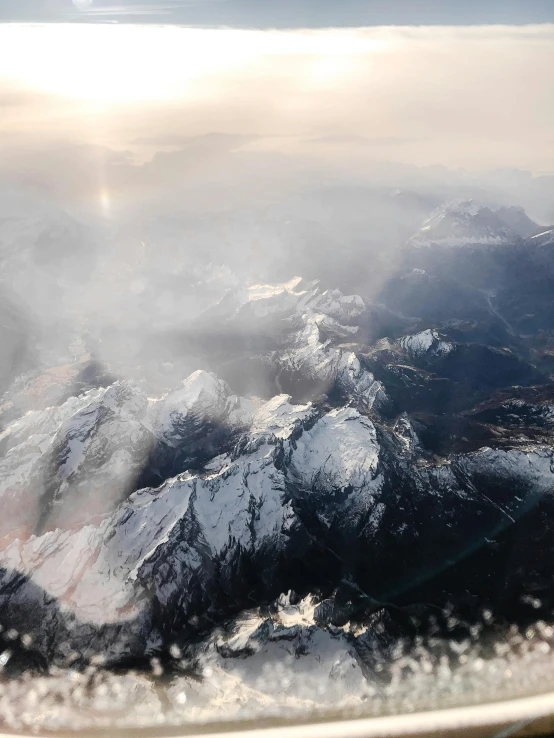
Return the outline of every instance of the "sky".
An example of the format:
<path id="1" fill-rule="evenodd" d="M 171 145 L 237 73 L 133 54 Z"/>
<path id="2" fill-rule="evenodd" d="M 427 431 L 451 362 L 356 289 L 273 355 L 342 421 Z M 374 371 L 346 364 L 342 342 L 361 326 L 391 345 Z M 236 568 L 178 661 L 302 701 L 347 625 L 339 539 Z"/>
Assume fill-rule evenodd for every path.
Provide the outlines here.
<path id="1" fill-rule="evenodd" d="M 554 25 L 457 27 L 380 27 L 365 29 L 327 29 L 300 31 L 215 30 L 141 26 L 67 25 L 44 26 L 0 25 L 0 81 L 1 131 L 3 142 L 54 138 L 136 152 L 138 144 L 164 148 L 185 139 L 214 132 L 247 138 L 242 145 L 288 152 L 347 154 L 352 147 L 416 165 L 442 165 L 450 167 L 518 167 L 535 171 L 554 170 Z"/>
<path id="2" fill-rule="evenodd" d="M 0 19 L 55 22 L 44 23 L 0 22 L 0 183 L 33 185 L 47 194 L 107 200 L 107 195 L 155 183 L 169 187 L 183 180 L 250 184 L 259 177 L 278 182 L 301 177 L 357 179 L 381 164 L 469 171 L 519 170 L 537 175 L 554 173 L 554 2 L 447 2 L 443 0 L 383 2 L 339 0 L 207 0 L 183 2 L 118 2 L 79 0 L 0 0 Z"/>
<path id="3" fill-rule="evenodd" d="M 468 25 L 541 23 L 554 21 L 554 6 L 550 0 L 448 0 L 157 0 L 61 0 L 0 0 L 0 19 L 29 21 L 92 20 L 131 20 L 135 22 L 171 22 L 206 25 L 227 25 L 235 27 L 270 27 L 287 28 L 310 27 L 357 27 L 371 25 Z"/>

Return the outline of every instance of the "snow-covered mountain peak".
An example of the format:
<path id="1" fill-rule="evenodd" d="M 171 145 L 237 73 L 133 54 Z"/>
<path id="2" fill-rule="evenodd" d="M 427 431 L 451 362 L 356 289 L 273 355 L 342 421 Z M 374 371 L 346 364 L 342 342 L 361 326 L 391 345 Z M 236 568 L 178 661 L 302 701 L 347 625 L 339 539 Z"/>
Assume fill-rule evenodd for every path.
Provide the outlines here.
<path id="1" fill-rule="evenodd" d="M 302 289 L 301 285 L 304 280 L 300 277 L 296 277 L 284 283 L 272 284 L 259 284 L 251 285 L 247 290 L 248 300 L 252 301 L 269 299 L 279 295 L 288 294 L 300 295 L 305 294 L 307 290 L 312 284 L 310 283 Z"/>
<path id="2" fill-rule="evenodd" d="M 168 396 L 173 402 L 178 403 L 185 407 L 192 407 L 201 401 L 204 404 L 216 404 L 231 394 L 229 386 L 214 373 L 203 370 L 197 370 L 182 381 L 182 388 L 177 389 Z"/>
<path id="3" fill-rule="evenodd" d="M 454 199 L 439 206 L 423 224 L 418 232 L 409 239 L 409 243 L 418 247 L 430 246 L 434 244 L 451 247 L 476 244 L 491 245 L 517 242 L 521 239 L 529 236 L 537 230 L 538 226 L 529 219 L 522 208 L 500 206 L 478 202 L 472 199 Z"/>
<path id="4" fill-rule="evenodd" d="M 399 343 L 406 352 L 412 356 L 422 356 L 428 354 L 445 355 L 453 349 L 452 344 L 447 341 L 443 340 L 437 331 L 433 329 L 428 329 L 415 334 L 411 334 L 399 339 Z"/>
<path id="5" fill-rule="evenodd" d="M 454 198 L 437 209 L 431 217 L 435 216 L 444 217 L 449 214 L 456 214 L 460 216 L 476 216 L 480 210 L 482 205 L 473 199 Z"/>
<path id="6" fill-rule="evenodd" d="M 132 416 L 141 416 L 145 414 L 148 408 L 148 399 L 142 390 L 138 387 L 130 383 L 123 381 L 117 381 L 106 389 L 101 399 L 102 404 L 113 411 Z"/>
<path id="7" fill-rule="evenodd" d="M 225 321 L 235 323 L 239 325 L 253 320 L 278 319 L 293 317 L 324 315 L 329 319 L 341 322 L 355 320 L 365 309 L 365 303 L 359 295 L 343 295 L 339 289 L 322 290 L 318 280 L 308 281 L 298 276 L 285 283 L 255 284 L 246 288 L 228 291 L 218 304 L 207 312 L 206 316 L 220 315 Z"/>
<path id="8" fill-rule="evenodd" d="M 296 443 L 296 448 L 292 456 L 292 471 L 308 489 L 315 487 L 328 491 L 333 489 L 360 488 L 372 480 L 376 472 L 379 455 L 379 446 L 377 440 L 375 427 L 371 421 L 352 408 L 340 408 L 332 411 L 318 420 L 311 430 L 305 431 Z"/>
<path id="9" fill-rule="evenodd" d="M 181 386 L 171 392 L 164 398 L 157 403 L 153 410 L 155 419 L 156 434 L 167 443 L 172 446 L 180 442 L 181 438 L 177 428 L 197 419 L 208 420 L 215 422 L 223 420 L 231 410 L 235 400 L 228 385 L 214 374 L 199 369 L 184 380 Z"/>
<path id="10" fill-rule="evenodd" d="M 290 395 L 282 394 L 274 397 L 260 407 L 254 415 L 251 429 L 251 433 L 257 435 L 270 434 L 278 438 L 288 438 L 296 427 L 305 422 L 314 415 L 315 411 L 311 403 L 304 405 L 292 405 Z"/>

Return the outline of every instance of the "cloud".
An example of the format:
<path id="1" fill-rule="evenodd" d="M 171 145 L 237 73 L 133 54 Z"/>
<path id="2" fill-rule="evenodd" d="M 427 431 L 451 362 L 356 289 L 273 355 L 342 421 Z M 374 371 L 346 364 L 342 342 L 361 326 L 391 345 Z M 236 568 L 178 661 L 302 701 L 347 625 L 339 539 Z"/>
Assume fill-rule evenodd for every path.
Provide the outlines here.
<path id="1" fill-rule="evenodd" d="M 113 6 L 99 5 L 89 5 L 81 7 L 77 6 L 81 16 L 92 17 L 122 17 L 129 16 L 170 15 L 180 5 L 189 5 L 192 3 L 172 3 L 170 4 L 165 3 L 161 4 L 139 5 L 117 5 Z"/>
<path id="2" fill-rule="evenodd" d="M 164 0 L 158 2 L 135 0 L 126 1 L 94 0 L 22 0 L 18 3 L 11 0 L 0 0 L 0 20 L 37 21 L 57 21 L 83 19 L 95 20 L 127 18 L 131 16 L 145 20 L 169 19 L 172 15 L 189 10 L 194 10 L 197 6 L 201 9 L 225 3 L 229 0 Z"/>
<path id="3" fill-rule="evenodd" d="M 390 136 L 376 137 L 368 137 L 360 135 L 346 134 L 334 134 L 330 135 L 309 138 L 305 139 L 305 143 L 312 144 L 350 145 L 359 146 L 400 145 L 410 143 L 415 143 L 418 139 L 411 138 Z"/>
<path id="4" fill-rule="evenodd" d="M 66 25 L 47 29 L 0 27 L 0 79 L 8 93 L 3 106 L 3 136 L 23 134 L 31 141 L 39 136 L 132 151 L 143 161 L 154 152 L 141 149 L 176 148 L 211 156 L 210 149 L 260 152 L 321 159 L 327 165 L 334 157 L 344 169 L 360 170 L 378 155 L 416 166 L 440 165 L 474 169 L 512 167 L 538 172 L 554 170 L 554 154 L 551 143 L 554 120 L 554 99 L 544 91 L 554 88 L 554 69 L 551 63 L 554 26 L 339 29 L 319 31 L 244 31 L 125 26 L 120 28 Z"/>
<path id="5" fill-rule="evenodd" d="M 240 134 L 233 134 L 217 132 L 211 132 L 197 136 L 174 134 L 169 132 L 151 136 L 140 137 L 132 141 L 133 145 L 143 146 L 176 147 L 184 149 L 204 144 L 207 145 L 227 148 L 245 144 L 257 139 L 261 137 L 256 135 Z"/>
<path id="6" fill-rule="evenodd" d="M 20 109 L 28 109 L 41 107 L 46 108 L 56 104 L 49 95 L 34 90 L 12 89 L 6 88 L 0 91 L 0 108 L 15 110 Z"/>
<path id="7" fill-rule="evenodd" d="M 4 92 L 0 92 L 0 108 L 11 108 L 31 105 L 37 96 L 33 96 L 26 92 L 20 90 L 12 92 L 8 91 Z"/>

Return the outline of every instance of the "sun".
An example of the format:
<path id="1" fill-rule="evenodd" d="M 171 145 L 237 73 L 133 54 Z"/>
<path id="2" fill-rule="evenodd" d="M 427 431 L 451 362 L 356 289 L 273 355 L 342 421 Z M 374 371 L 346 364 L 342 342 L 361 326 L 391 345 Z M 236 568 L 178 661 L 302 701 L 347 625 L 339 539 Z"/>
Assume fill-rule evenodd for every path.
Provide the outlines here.
<path id="1" fill-rule="evenodd" d="M 114 106 L 150 101 L 206 99 L 218 93 L 227 80 L 236 81 L 253 74 L 261 60 L 273 69 L 279 70 L 281 60 L 303 59 L 301 67 L 306 66 L 306 84 L 324 87 L 336 84 L 351 71 L 356 60 L 366 53 L 381 50 L 387 41 L 348 32 L 331 32 L 326 36 L 305 32 L 266 32 L 229 29 L 199 29 L 171 26 L 80 24 L 68 24 L 41 26 L 11 25 L 0 29 L 0 77 L 52 95 Z M 82 10 L 93 4 L 91 0 L 72 0 Z"/>
<path id="2" fill-rule="evenodd" d="M 227 34 L 174 27 L 155 27 L 124 25 L 99 25 L 62 24 L 46 26 L 11 26 L 8 33 L 0 32 L 0 76 L 46 93 L 70 98 L 116 105 L 136 102 L 190 98 L 203 95 L 203 82 L 251 56 L 256 51 L 242 42 L 232 30 Z M 83 6 L 85 0 L 73 0 Z"/>

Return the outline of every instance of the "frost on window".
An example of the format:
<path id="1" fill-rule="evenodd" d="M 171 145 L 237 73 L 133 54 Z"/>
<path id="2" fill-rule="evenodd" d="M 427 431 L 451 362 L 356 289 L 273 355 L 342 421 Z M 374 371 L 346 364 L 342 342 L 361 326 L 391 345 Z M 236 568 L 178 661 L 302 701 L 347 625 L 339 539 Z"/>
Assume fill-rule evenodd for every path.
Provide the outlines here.
<path id="1" fill-rule="evenodd" d="M 122 728 L 362 717 L 444 708 L 543 693 L 553 688 L 554 595 L 554 230 L 550 117 L 552 100 L 537 91 L 554 82 L 544 51 L 553 43 L 551 26 L 444 26 L 258 30 L 148 26 L 157 4 L 125 6 L 143 24 L 92 24 L 117 12 L 78 0 L 66 12 L 86 24 L 0 25 L 0 677 L 0 726 L 7 731 Z"/>

